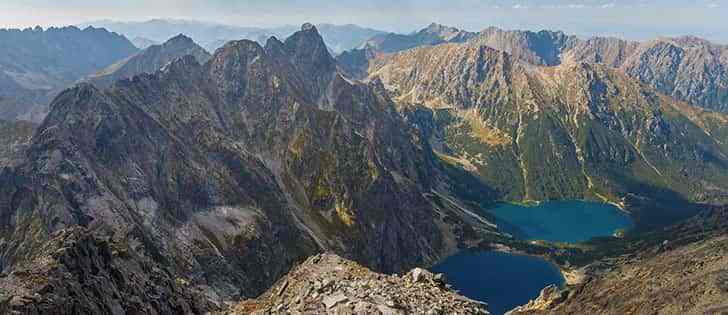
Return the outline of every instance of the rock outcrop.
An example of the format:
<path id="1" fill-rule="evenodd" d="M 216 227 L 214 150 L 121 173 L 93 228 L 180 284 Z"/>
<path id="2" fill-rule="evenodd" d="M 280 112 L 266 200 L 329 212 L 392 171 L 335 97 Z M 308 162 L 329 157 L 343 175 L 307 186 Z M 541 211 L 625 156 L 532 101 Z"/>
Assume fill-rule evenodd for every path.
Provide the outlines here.
<path id="1" fill-rule="evenodd" d="M 321 254 L 310 258 L 295 268 L 267 292 L 257 299 L 244 301 L 233 308 L 227 314 L 488 314 L 485 303 L 474 301 L 459 295 L 450 289 L 445 282 L 442 274 L 433 274 L 426 270 L 417 268 L 402 276 L 377 274 L 360 265 L 331 254 Z"/>
<path id="2" fill-rule="evenodd" d="M 135 251 L 137 245 L 130 241 L 113 241 L 80 227 L 72 227 L 55 232 L 43 246 L 35 249 L 30 259 L 17 266 L 8 274 L 0 274 L 0 311 L 4 314 L 126 314 L 203 314 L 210 310 L 220 310 L 221 302 L 201 291 L 193 290 L 186 279 L 175 276 L 170 270 L 160 267 L 149 258 Z"/>

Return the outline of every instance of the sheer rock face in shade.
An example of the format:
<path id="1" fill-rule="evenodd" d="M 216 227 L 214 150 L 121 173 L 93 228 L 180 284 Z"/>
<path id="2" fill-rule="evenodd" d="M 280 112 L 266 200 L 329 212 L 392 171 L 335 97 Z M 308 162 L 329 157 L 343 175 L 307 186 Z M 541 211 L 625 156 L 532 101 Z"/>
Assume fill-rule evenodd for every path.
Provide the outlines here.
<path id="1" fill-rule="evenodd" d="M 168 268 L 162 268 L 148 258 L 136 252 L 134 247 L 139 245 L 136 239 L 116 241 L 100 237 L 81 227 L 73 227 L 55 232 L 44 245 L 35 249 L 33 255 L 27 261 L 15 267 L 12 273 L 3 276 L 0 286 L 0 312 L 7 314 L 88 314 L 114 313 L 204 314 L 206 310 L 220 309 L 220 305 L 208 302 L 203 292 L 187 286 L 187 279 L 174 277 Z"/>
<path id="2" fill-rule="evenodd" d="M 154 74 L 143 74 L 117 82 L 105 91 L 86 83 L 65 91 L 53 102 L 49 115 L 34 134 L 24 161 L 0 172 L 0 268 L 13 273 L 19 266 L 32 263 L 38 248 L 46 246 L 54 233 L 78 226 L 113 243 L 131 242 L 131 251 L 205 295 L 205 300 L 228 300 L 259 295 L 295 263 L 324 248 L 380 271 L 395 272 L 417 265 L 435 262 L 461 245 L 499 237 L 492 226 L 452 191 L 470 175 L 456 173 L 434 155 L 427 141 L 399 115 L 380 82 L 354 83 L 343 77 L 314 28 L 306 28 L 283 42 L 271 38 L 265 48 L 252 41 L 229 42 L 202 66 L 193 55 L 175 59 Z M 470 188 L 482 202 L 494 196 L 486 187 L 471 180 Z"/>
<path id="3" fill-rule="evenodd" d="M 0 120 L 0 170 L 4 167 L 11 167 L 23 161 L 23 155 L 31 141 L 36 125 L 32 123 L 22 121 L 12 122 L 8 122 Z"/>
<path id="4" fill-rule="evenodd" d="M 402 112 L 411 117 L 429 137 L 433 147 L 450 162 L 476 174 L 491 187 L 498 189 L 503 198 L 513 200 L 592 199 L 612 202 L 623 206 L 647 198 L 681 212 L 686 201 L 722 203 L 728 196 L 728 153 L 726 143 L 726 115 L 704 111 L 661 94 L 623 73 L 603 65 L 567 61 L 555 67 L 535 66 L 475 41 L 463 44 L 447 44 L 404 51 L 373 60 L 369 71 L 370 77 L 380 79 L 395 97 Z M 690 213 L 674 214 L 684 216 Z"/>

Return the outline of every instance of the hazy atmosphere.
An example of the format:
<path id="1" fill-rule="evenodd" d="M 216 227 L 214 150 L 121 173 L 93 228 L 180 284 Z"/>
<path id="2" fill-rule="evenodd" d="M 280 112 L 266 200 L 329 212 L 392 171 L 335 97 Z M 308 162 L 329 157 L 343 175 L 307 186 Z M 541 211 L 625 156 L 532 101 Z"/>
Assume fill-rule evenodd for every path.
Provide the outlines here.
<path id="1" fill-rule="evenodd" d="M 138 0 L 104 1 L 82 0 L 55 1 L 49 0 L 5 0 L 0 15 L 0 27 L 23 28 L 21 27 L 71 25 L 103 19 L 136 21 L 157 18 L 192 19 L 241 26 L 261 26 L 266 27 L 298 24 L 305 22 L 344 24 L 351 23 L 390 31 L 407 32 L 418 29 L 432 21 L 476 31 L 488 26 L 536 30 L 545 29 L 558 29 L 581 36 L 608 35 L 634 39 L 645 39 L 657 36 L 696 35 L 715 41 L 728 42 L 728 23 L 724 18 L 728 13 L 728 0 L 666 1 L 647 0 L 641 1 L 613 0 L 566 1 L 562 0 L 517 1 L 509 0 L 461 0 L 443 1 L 427 0 L 417 1 L 395 0 L 348 1 L 318 0 L 303 1 L 285 0 L 211 0 L 207 1 L 175 0 L 146 1 Z"/>

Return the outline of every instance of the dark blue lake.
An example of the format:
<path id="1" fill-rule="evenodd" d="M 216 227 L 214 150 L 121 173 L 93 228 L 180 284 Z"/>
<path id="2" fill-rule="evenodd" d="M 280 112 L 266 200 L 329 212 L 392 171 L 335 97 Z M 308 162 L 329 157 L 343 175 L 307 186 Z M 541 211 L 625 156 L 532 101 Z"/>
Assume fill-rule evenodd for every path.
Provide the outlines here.
<path id="1" fill-rule="evenodd" d="M 532 239 L 571 243 L 588 240 L 597 236 L 611 236 L 619 229 L 628 229 L 633 225 L 630 217 L 613 205 L 581 201 L 559 201 L 557 202 L 543 202 L 536 206 L 523 206 L 511 204 L 502 204 L 495 208 L 487 210 L 497 218 L 496 222 L 502 230 L 508 232 L 521 239 L 534 240 Z"/>
<path id="2" fill-rule="evenodd" d="M 485 252 L 466 252 L 450 257 L 440 264 L 432 268 L 433 272 L 444 273 L 449 283 L 462 294 L 470 298 L 487 302 L 489 311 L 495 315 L 500 315 L 537 297 L 542 289 L 550 284 L 563 285 L 564 279 L 556 266 L 538 257 L 520 255 L 491 251 Z"/>
<path id="3" fill-rule="evenodd" d="M 551 284 L 562 285 L 564 280 L 557 267 L 543 259 L 536 257 L 489 251 L 487 252 L 464 252 L 449 258 L 437 266 L 433 267 L 433 271 L 443 273 L 447 276 L 449 282 L 465 296 L 488 303 L 491 313 L 498 315 L 524 304 L 537 297 L 542 289 Z M 565 201 L 561 202 L 546 202 L 530 207 L 508 204 L 502 204 L 488 211 L 496 217 L 496 222 L 501 229 L 519 238 L 529 240 L 535 239 L 571 243 L 582 241 L 598 236 L 611 236 L 619 229 L 629 229 L 632 225 L 631 219 L 616 207 L 606 204 L 578 201 Z"/>

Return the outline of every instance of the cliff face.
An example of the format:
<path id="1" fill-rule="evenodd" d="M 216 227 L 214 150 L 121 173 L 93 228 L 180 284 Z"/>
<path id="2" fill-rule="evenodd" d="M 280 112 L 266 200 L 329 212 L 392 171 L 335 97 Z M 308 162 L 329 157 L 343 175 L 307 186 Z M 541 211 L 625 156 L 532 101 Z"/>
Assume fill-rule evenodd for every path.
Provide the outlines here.
<path id="1" fill-rule="evenodd" d="M 370 68 L 370 77 L 380 79 L 393 93 L 402 111 L 408 113 L 429 138 L 434 148 L 450 162 L 476 174 L 490 186 L 498 189 L 503 198 L 512 200 L 595 199 L 621 204 L 644 198 L 667 205 L 686 201 L 725 202 L 728 190 L 724 127 L 725 115 L 705 112 L 658 93 L 626 75 L 602 65 L 582 63 L 565 63 L 555 67 L 538 67 L 516 60 L 509 54 L 492 49 L 477 42 L 463 44 L 447 44 L 410 50 L 374 60 Z"/>
<path id="2" fill-rule="evenodd" d="M 452 192 L 468 175 L 451 176 L 451 167 L 441 164 L 419 133 L 403 121 L 380 83 L 358 84 L 343 78 L 314 26 L 308 25 L 284 42 L 272 38 L 264 48 L 252 41 L 229 42 L 202 66 L 191 56 L 176 59 L 157 72 L 119 81 L 106 91 L 85 83 L 62 93 L 51 106 L 51 112 L 34 135 L 22 163 L 0 172 L 0 267 L 9 274 L 32 262 L 38 250 L 49 244 L 56 232 L 79 226 L 114 244 L 128 242 L 134 254 L 207 295 L 227 300 L 258 295 L 298 261 L 325 248 L 381 271 L 399 271 L 414 265 L 434 262 L 464 243 L 495 237 L 494 228 Z M 469 188 L 479 193 L 480 201 L 488 199 L 487 188 L 477 183 Z M 149 284 L 156 293 L 175 289 L 162 284 Z M 173 310 L 188 307 L 175 304 Z"/>
<path id="3" fill-rule="evenodd" d="M 562 52 L 577 44 L 580 41 L 574 36 L 569 36 L 561 32 L 544 30 L 539 32 L 523 31 L 506 31 L 494 27 L 490 27 L 482 31 L 473 37 L 472 41 L 495 49 L 501 51 L 507 52 L 515 58 L 532 64 L 552 66 L 560 64 Z"/>
<path id="4" fill-rule="evenodd" d="M 725 57 L 728 53 L 728 48 L 712 44 L 706 41 L 695 38 L 677 38 L 673 39 L 662 39 L 644 44 L 622 65 L 622 69 L 631 76 L 643 82 L 664 93 L 707 109 L 723 112 L 728 112 L 728 63 Z"/>
<path id="5" fill-rule="evenodd" d="M 32 136 L 36 126 L 35 124 L 20 121 L 16 122 L 8 122 L 0 120 L 0 169 L 6 167 L 10 167 L 22 162 L 24 153 L 31 141 Z"/>

